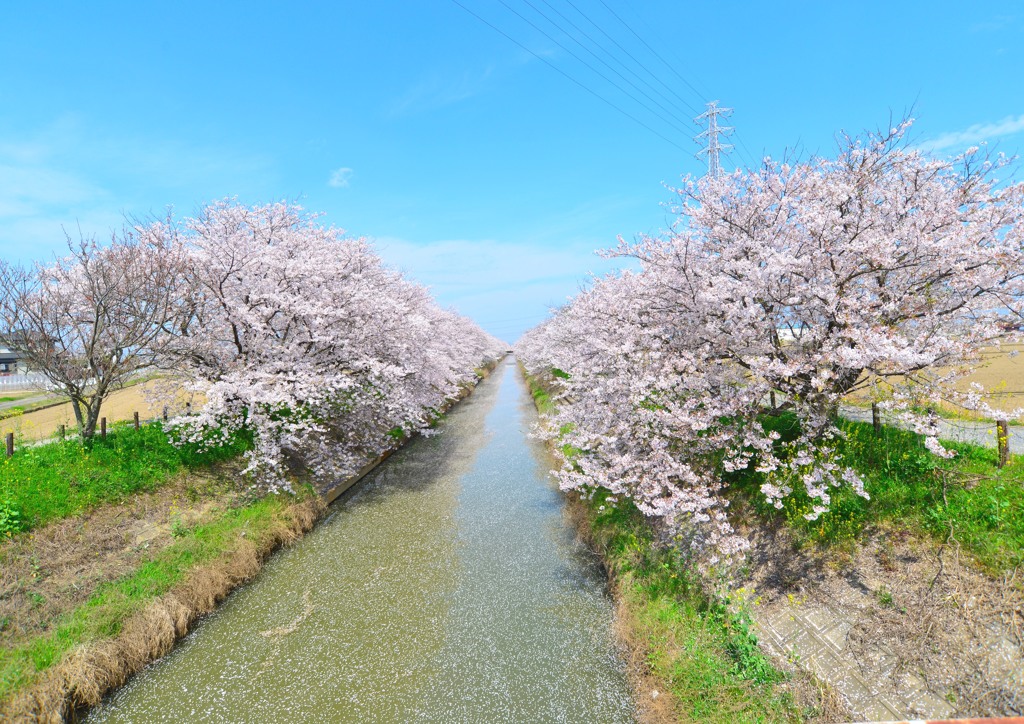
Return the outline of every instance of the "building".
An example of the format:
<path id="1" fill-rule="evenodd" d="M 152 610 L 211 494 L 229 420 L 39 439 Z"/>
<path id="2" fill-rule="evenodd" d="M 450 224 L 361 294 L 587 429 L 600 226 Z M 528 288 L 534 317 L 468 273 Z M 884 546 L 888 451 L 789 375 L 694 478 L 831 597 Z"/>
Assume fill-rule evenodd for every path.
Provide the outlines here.
<path id="1" fill-rule="evenodd" d="M 20 369 L 19 362 L 20 357 L 18 352 L 6 347 L 0 347 L 0 375 L 16 374 L 25 371 Z"/>

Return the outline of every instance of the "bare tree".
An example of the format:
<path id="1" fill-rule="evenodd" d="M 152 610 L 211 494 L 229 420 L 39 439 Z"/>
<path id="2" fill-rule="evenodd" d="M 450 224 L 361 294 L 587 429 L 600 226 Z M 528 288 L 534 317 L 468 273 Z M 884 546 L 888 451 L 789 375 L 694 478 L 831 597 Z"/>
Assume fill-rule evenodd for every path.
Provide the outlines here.
<path id="1" fill-rule="evenodd" d="M 44 375 L 58 391 L 69 396 L 83 440 L 93 437 L 103 401 L 140 371 L 157 365 L 168 328 L 180 323 L 185 305 L 182 284 L 183 256 L 171 225 L 156 223 L 145 226 L 128 226 L 112 235 L 110 245 L 100 245 L 94 239 L 68 240 L 69 254 L 49 266 L 38 264 L 30 268 L 0 262 L 0 339 L 20 352 L 30 367 Z"/>

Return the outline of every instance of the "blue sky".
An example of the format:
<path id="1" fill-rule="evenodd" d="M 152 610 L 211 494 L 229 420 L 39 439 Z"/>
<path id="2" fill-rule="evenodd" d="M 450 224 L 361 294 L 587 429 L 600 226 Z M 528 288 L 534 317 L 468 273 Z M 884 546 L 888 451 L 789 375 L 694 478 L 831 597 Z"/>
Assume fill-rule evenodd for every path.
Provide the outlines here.
<path id="1" fill-rule="evenodd" d="M 666 226 L 667 183 L 701 172 L 691 119 L 711 98 L 733 108 L 738 148 L 723 165 L 748 165 L 764 154 L 831 152 L 836 132 L 882 127 L 914 107 L 916 140 L 940 154 L 983 141 L 1012 154 L 1024 148 L 1024 2 L 837 3 L 815 2 L 704 2 L 645 0 L 458 0 L 493 28 L 450 0 L 347 2 L 131 3 L 76 2 L 4 3 L 0 35 L 0 257 L 13 261 L 45 260 L 61 249 L 64 229 L 103 236 L 127 214 L 188 214 L 207 201 L 233 196 L 246 203 L 293 199 L 353 234 L 372 236 L 384 258 L 432 288 L 436 296 L 510 341 L 577 290 L 590 272 L 603 273 L 612 267 L 591 253 L 640 232 L 656 232 Z M 586 45 L 651 98 L 643 97 L 582 47 Z M 635 77 L 616 64 L 616 58 L 635 68 Z"/>

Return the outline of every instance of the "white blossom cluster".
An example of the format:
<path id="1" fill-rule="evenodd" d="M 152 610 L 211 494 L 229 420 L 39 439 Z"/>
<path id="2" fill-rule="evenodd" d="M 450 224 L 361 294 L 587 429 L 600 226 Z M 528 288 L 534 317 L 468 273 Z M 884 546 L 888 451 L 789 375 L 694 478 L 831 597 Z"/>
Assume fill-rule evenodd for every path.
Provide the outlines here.
<path id="1" fill-rule="evenodd" d="M 187 255 L 186 289 L 182 291 L 190 310 L 169 348 L 174 361 L 206 403 L 200 409 L 183 414 L 170 422 L 180 439 L 213 445 L 244 429 L 255 438 L 246 469 L 267 489 L 289 488 L 297 472 L 329 480 L 349 475 L 409 434 L 425 430 L 442 407 L 476 379 L 474 370 L 504 353 L 506 345 L 482 331 L 473 321 L 438 306 L 424 288 L 385 266 L 364 238 L 346 238 L 340 230 L 323 226 L 297 206 L 282 203 L 250 207 L 227 201 L 212 204 L 177 230 L 163 227 L 163 233 L 176 235 Z"/>
<path id="2" fill-rule="evenodd" d="M 584 490 L 599 486 L 631 499 L 646 515 L 660 517 L 709 564 L 741 553 L 748 544 L 730 525 L 722 479 L 731 471 L 752 469 L 764 474 L 763 495 L 777 506 L 800 485 L 813 501 L 811 520 L 829 508 L 831 490 L 845 485 L 868 498 L 862 479 L 837 454 L 836 412 L 843 396 L 869 387 L 893 414 L 917 420 L 929 450 L 950 455 L 938 442 L 934 416 L 915 412 L 953 395 L 949 382 L 968 370 L 980 347 L 1012 338 L 1020 325 L 1024 287 L 1024 186 L 995 179 L 1007 160 L 982 158 L 976 148 L 949 162 L 929 158 L 902 143 L 906 125 L 879 136 L 845 140 L 837 157 L 792 164 L 766 161 L 760 170 L 682 183 L 672 231 L 656 238 L 642 237 L 607 253 L 639 259 L 640 270 L 602 278 L 522 339 L 515 348 L 528 370 L 557 386 L 559 406 L 546 433 L 580 451 L 566 460 L 559 474 L 564 489 Z M 800 436 L 784 443 L 759 423 L 772 400 L 799 420 Z M 976 390 L 954 401 L 980 409 Z M 1022 411 L 984 411 L 1014 418 Z"/>

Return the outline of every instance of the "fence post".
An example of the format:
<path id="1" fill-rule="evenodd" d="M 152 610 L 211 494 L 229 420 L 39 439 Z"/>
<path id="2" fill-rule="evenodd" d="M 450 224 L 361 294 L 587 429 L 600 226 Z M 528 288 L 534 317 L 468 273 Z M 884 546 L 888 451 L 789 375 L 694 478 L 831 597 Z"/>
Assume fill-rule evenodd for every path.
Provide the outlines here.
<path id="1" fill-rule="evenodd" d="M 133 414 L 134 423 L 134 427 L 137 431 L 138 430 L 140 429 L 140 423 L 139 412 L 135 411 Z"/>
<path id="2" fill-rule="evenodd" d="M 101 425 L 101 438 L 105 439 L 107 432 L 107 421 L 106 417 L 101 417 L 100 423 Z"/>
<path id="3" fill-rule="evenodd" d="M 63 423 L 58 426 L 58 434 L 61 441 L 65 440 L 66 436 L 66 427 Z"/>
<path id="4" fill-rule="evenodd" d="M 871 406 L 873 427 L 875 434 L 880 434 L 882 426 L 880 412 L 877 402 L 873 402 Z"/>
<path id="5" fill-rule="evenodd" d="M 9 458 L 13 456 L 14 448 L 14 433 L 9 431 L 6 435 L 6 456 Z"/>
<path id="6" fill-rule="evenodd" d="M 1002 468 L 1009 462 L 1009 430 L 1007 420 L 997 420 L 996 425 L 997 433 L 998 455 L 998 467 Z"/>
<path id="7" fill-rule="evenodd" d="M 772 389 L 770 392 L 770 403 L 772 411 L 776 411 L 777 407 L 776 392 Z"/>
<path id="8" fill-rule="evenodd" d="M 169 406 L 165 405 L 162 412 L 163 421 L 166 422 L 168 421 L 168 407 Z"/>

